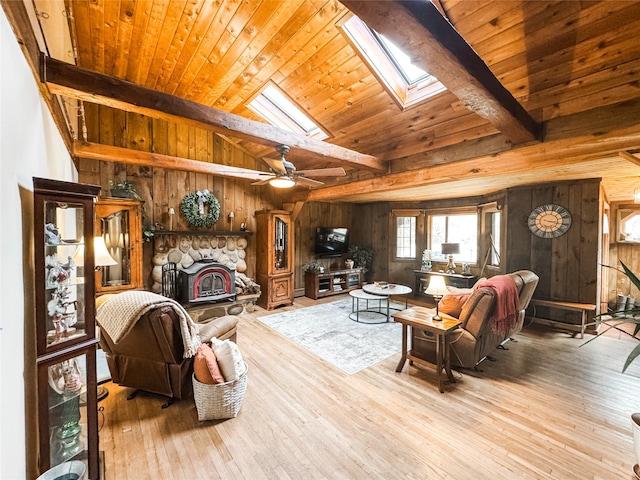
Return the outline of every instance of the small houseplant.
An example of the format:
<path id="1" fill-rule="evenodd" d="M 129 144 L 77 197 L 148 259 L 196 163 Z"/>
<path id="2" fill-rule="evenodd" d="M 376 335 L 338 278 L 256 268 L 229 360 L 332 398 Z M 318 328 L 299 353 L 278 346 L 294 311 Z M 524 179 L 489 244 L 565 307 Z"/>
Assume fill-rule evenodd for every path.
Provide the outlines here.
<path id="1" fill-rule="evenodd" d="M 349 256 L 355 263 L 356 267 L 360 267 L 362 270 L 362 275 L 366 278 L 368 277 L 367 273 L 371 271 L 374 256 L 373 255 L 373 250 L 371 247 L 365 246 L 354 245 L 349 248 Z"/>
<path id="2" fill-rule="evenodd" d="M 324 271 L 324 266 L 320 263 L 315 260 L 313 260 L 304 264 L 302 268 L 304 272 L 310 271 L 309 272 L 323 273 Z"/>
<path id="3" fill-rule="evenodd" d="M 136 190 L 135 185 L 131 183 L 126 180 L 123 180 L 116 184 L 115 188 L 112 188 L 110 191 L 112 197 L 121 198 L 126 198 L 138 200 L 141 200 L 140 196 L 137 194 Z"/>
<path id="4" fill-rule="evenodd" d="M 629 333 L 615 325 L 608 325 L 608 330 L 612 328 L 640 340 L 637 336 L 640 331 L 640 307 L 635 307 L 624 311 L 624 317 L 615 317 L 615 320 L 623 320 L 624 323 L 631 323 L 635 324 L 633 333 Z M 636 288 L 640 289 L 640 279 L 621 261 L 623 272 L 629 279 Z M 623 367 L 622 372 L 624 373 L 629 366 L 640 354 L 640 342 L 630 353 L 627 358 Z M 605 333 L 606 331 L 597 335 L 583 344 L 584 345 L 592 341 Z M 604 316 L 608 316 L 611 314 L 607 313 L 598 315 L 595 318 L 603 319 Z M 607 265 L 603 265 L 608 268 L 616 268 Z"/>

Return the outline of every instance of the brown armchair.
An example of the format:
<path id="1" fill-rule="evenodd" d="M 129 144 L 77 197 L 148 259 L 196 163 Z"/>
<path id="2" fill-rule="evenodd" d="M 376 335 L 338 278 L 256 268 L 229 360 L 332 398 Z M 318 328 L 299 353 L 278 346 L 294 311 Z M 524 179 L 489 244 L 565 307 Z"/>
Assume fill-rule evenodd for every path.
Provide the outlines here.
<path id="1" fill-rule="evenodd" d="M 525 316 L 525 311 L 532 297 L 538 283 L 539 277 L 533 272 L 526 270 L 522 270 L 506 275 L 513 279 L 518 289 L 519 308 L 517 321 L 506 335 L 498 335 L 493 331 L 491 319 L 496 298 L 494 289 L 487 287 L 480 287 L 473 292 L 462 308 L 459 318 L 462 322 L 461 328 L 453 332 L 450 337 L 450 350 L 451 364 L 460 367 L 473 368 L 481 362 L 497 348 L 502 345 L 522 329 Z M 427 332 L 414 329 L 412 336 L 412 350 L 419 356 L 431 362 L 435 362 L 435 344 L 431 335 Z"/>
<path id="2" fill-rule="evenodd" d="M 127 333 L 115 343 L 105 328 L 100 328 L 100 346 L 104 351 L 113 382 L 122 386 L 129 387 L 162 395 L 175 399 L 186 398 L 192 394 L 193 357 L 184 358 L 185 349 L 179 315 L 174 308 L 161 302 L 157 307 L 153 307 L 140 316 Z M 235 342 L 238 318 L 234 316 L 225 316 L 200 324 L 196 324 L 197 332 L 201 342 L 206 342 L 216 337 L 222 340 L 229 338 Z M 106 302 L 116 302 L 127 292 L 110 296 Z M 101 324 L 101 315 L 104 311 L 99 307 L 97 317 L 99 327 Z"/>

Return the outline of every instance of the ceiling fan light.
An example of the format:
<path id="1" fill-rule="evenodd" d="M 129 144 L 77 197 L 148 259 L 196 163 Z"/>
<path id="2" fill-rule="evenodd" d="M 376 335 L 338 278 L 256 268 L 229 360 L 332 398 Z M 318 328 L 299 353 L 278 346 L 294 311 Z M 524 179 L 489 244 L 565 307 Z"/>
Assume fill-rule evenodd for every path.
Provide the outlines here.
<path id="1" fill-rule="evenodd" d="M 288 177 L 275 177 L 269 181 L 270 185 L 276 188 L 290 188 L 294 186 L 295 184 L 294 180 Z"/>

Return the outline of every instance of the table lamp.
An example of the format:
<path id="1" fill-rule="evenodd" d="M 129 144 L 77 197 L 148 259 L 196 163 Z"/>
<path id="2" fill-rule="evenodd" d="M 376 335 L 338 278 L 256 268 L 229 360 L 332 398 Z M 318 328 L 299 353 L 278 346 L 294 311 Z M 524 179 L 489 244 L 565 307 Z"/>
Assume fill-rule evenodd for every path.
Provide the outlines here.
<path id="1" fill-rule="evenodd" d="M 460 243 L 442 243 L 441 247 L 443 255 L 448 255 L 448 263 L 446 267 L 446 274 L 456 274 L 455 270 L 456 266 L 453 260 L 453 254 L 457 254 L 460 253 Z"/>
<path id="2" fill-rule="evenodd" d="M 432 275 L 428 286 L 425 293 L 434 297 L 436 304 L 436 314 L 431 320 L 437 321 L 441 321 L 442 317 L 439 315 L 438 306 L 439 302 L 443 296 L 449 293 L 449 292 L 446 286 L 444 277 L 437 275 Z"/>

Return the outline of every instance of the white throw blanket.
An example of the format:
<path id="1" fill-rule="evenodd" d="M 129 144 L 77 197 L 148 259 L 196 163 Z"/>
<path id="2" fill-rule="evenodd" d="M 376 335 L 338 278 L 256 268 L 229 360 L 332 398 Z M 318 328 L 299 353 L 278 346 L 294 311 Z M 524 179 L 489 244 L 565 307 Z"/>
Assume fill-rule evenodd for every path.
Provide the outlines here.
<path id="1" fill-rule="evenodd" d="M 127 291 L 115 295 L 98 308 L 96 316 L 97 323 L 109 336 L 116 344 L 123 339 L 141 317 L 151 309 L 164 306 L 171 306 L 180 319 L 180 326 L 184 344 L 184 357 L 188 358 L 194 356 L 200 344 L 197 326 L 183 307 L 172 299 L 147 291 Z"/>

